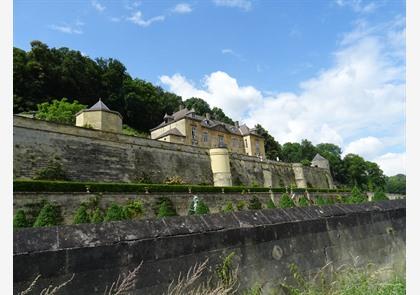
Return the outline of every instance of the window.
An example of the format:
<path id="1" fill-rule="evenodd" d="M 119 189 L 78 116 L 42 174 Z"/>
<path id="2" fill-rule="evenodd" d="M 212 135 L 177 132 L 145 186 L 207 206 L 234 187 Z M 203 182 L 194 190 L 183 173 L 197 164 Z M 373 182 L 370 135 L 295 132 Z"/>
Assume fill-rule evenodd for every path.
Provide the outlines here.
<path id="1" fill-rule="evenodd" d="M 237 138 L 232 138 L 232 147 L 237 147 L 238 146 L 238 142 Z"/>
<path id="2" fill-rule="evenodd" d="M 246 138 L 245 141 L 245 148 L 248 148 L 248 143 Z"/>
<path id="3" fill-rule="evenodd" d="M 256 148 L 256 154 L 259 155 L 260 153 L 259 140 L 256 140 L 255 144 Z"/>
<path id="4" fill-rule="evenodd" d="M 208 132 L 204 132 L 203 135 L 203 142 L 208 142 Z"/>
<path id="5" fill-rule="evenodd" d="M 196 139 L 197 135 L 197 130 L 195 126 L 192 126 L 192 139 Z"/>
<path id="6" fill-rule="evenodd" d="M 224 136 L 223 135 L 219 135 L 218 137 L 219 147 L 223 147 L 224 145 Z"/>

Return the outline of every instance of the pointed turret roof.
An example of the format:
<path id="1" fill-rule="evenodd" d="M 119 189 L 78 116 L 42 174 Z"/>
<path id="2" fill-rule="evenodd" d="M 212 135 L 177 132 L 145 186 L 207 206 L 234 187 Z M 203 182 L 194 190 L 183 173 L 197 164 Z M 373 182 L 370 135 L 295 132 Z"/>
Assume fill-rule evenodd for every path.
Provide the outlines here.
<path id="1" fill-rule="evenodd" d="M 91 110 L 95 110 L 110 111 L 110 110 L 101 100 L 101 98 L 99 98 L 99 101 L 90 108 L 88 109 Z"/>
<path id="2" fill-rule="evenodd" d="M 328 160 L 323 157 L 318 153 L 317 153 L 313 159 L 312 161 L 326 161 Z"/>

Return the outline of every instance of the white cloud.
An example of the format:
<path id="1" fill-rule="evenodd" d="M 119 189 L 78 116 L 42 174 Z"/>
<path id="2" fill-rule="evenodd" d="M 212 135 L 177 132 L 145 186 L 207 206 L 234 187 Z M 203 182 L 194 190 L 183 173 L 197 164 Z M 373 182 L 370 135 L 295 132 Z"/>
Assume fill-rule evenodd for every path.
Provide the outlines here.
<path id="1" fill-rule="evenodd" d="M 373 161 L 377 163 L 384 172 L 384 174 L 388 176 L 392 176 L 398 174 L 406 174 L 405 168 L 406 166 L 406 154 L 405 152 L 403 153 L 387 153 L 376 158 Z"/>
<path id="2" fill-rule="evenodd" d="M 343 7 L 349 7 L 354 11 L 358 13 L 370 13 L 377 9 L 379 3 L 375 2 L 371 2 L 367 3 L 362 0 L 336 0 L 335 2 L 338 6 Z"/>
<path id="3" fill-rule="evenodd" d="M 248 112 L 250 108 L 257 107 L 257 104 L 262 103 L 262 96 L 261 92 L 251 86 L 239 86 L 236 80 L 224 72 L 218 71 L 204 77 L 202 89 L 197 88 L 193 83 L 180 74 L 176 74 L 172 76 L 161 76 L 160 81 L 169 87 L 170 91 L 174 92 L 186 99 L 194 96 L 203 98 L 212 106 L 222 107 L 226 114 L 234 118 L 238 118 L 242 117 L 244 113 Z"/>
<path id="4" fill-rule="evenodd" d="M 260 122 L 280 143 L 301 141 L 303 139 L 310 139 L 313 143 L 330 142 L 342 146 L 346 152 L 353 152 L 363 155 L 370 160 L 377 157 L 391 147 L 404 146 L 405 102 L 405 57 L 393 54 L 405 46 L 404 27 L 395 24 L 398 20 L 386 26 L 369 27 L 366 23 L 361 27 L 357 24 L 354 31 L 343 36 L 338 49 L 333 55 L 334 61 L 330 68 L 322 70 L 312 78 L 300 83 L 300 91 L 296 92 L 267 93 L 250 85 L 241 85 L 235 78 L 224 72 L 218 71 L 205 76 L 202 83 L 197 86 L 180 74 L 160 77 L 160 81 L 172 91 L 186 99 L 193 96 L 200 97 L 208 101 L 210 105 L 221 107 L 231 118 L 247 123 L 250 127 Z M 404 44 L 394 47 L 392 40 L 401 40 Z M 390 165 L 390 159 L 380 158 L 385 165 Z M 225 49 L 223 53 L 230 54 L 232 49 Z"/>
<path id="5" fill-rule="evenodd" d="M 118 17 L 112 17 L 109 19 L 113 22 L 119 22 L 122 20 Z"/>
<path id="6" fill-rule="evenodd" d="M 97 11 L 101 12 L 105 10 L 106 8 L 105 6 L 101 4 L 96 0 L 92 0 L 91 3 L 91 4 Z"/>
<path id="7" fill-rule="evenodd" d="M 126 19 L 128 20 L 135 24 L 136 24 L 142 27 L 146 27 L 152 24 L 152 23 L 165 20 L 165 16 L 160 15 L 160 16 L 153 17 L 147 20 L 143 19 L 142 12 L 140 11 L 136 11 L 129 17 Z"/>
<path id="8" fill-rule="evenodd" d="M 369 136 L 368 137 L 364 137 L 351 142 L 347 145 L 342 155 L 346 155 L 351 153 L 360 155 L 361 156 L 367 159 L 370 159 L 380 154 L 384 147 L 384 143 L 379 139 L 377 137 Z"/>
<path id="9" fill-rule="evenodd" d="M 172 12 L 182 14 L 186 14 L 192 12 L 192 10 L 191 6 L 187 3 L 178 3 L 172 10 Z"/>
<path id="10" fill-rule="evenodd" d="M 230 7 L 239 8 L 246 11 L 251 9 L 252 5 L 252 2 L 249 0 L 213 0 L 214 3 L 218 6 Z"/>
<path id="11" fill-rule="evenodd" d="M 77 20 L 76 25 L 73 26 L 73 25 L 64 24 L 60 25 L 51 25 L 50 28 L 57 31 L 68 34 L 83 34 L 83 30 L 82 32 L 81 27 L 82 26 L 85 24 Z"/>

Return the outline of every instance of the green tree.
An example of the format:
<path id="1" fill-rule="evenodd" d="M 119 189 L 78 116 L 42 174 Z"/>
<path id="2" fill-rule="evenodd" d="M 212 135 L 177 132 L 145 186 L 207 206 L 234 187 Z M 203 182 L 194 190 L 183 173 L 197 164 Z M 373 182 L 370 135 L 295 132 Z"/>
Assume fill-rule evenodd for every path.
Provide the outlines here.
<path id="1" fill-rule="evenodd" d="M 351 204 L 355 204 L 362 203 L 367 201 L 367 197 L 357 186 L 353 186 L 355 187 L 353 188 L 350 196 L 346 198 L 346 203 Z"/>
<path id="2" fill-rule="evenodd" d="M 195 214 L 201 215 L 202 214 L 206 214 L 210 213 L 210 211 L 208 207 L 203 200 L 198 200 L 196 209 Z"/>
<path id="3" fill-rule="evenodd" d="M 386 181 L 385 187 L 385 191 L 389 193 L 404 194 L 405 196 L 406 192 L 406 176 L 403 174 L 397 174 L 397 175 L 389 177 L 385 177 L 385 183 Z"/>
<path id="4" fill-rule="evenodd" d="M 234 207 L 232 202 L 230 201 L 229 201 L 222 210 L 222 212 L 226 212 L 224 213 L 230 212 L 234 212 Z"/>
<path id="5" fill-rule="evenodd" d="M 262 205 L 260 201 L 257 196 L 253 195 L 251 199 L 249 201 L 248 205 L 248 209 L 253 210 L 257 210 L 262 209 Z"/>
<path id="6" fill-rule="evenodd" d="M 88 210 L 85 204 L 81 204 L 77 210 L 75 214 L 73 223 L 76 224 L 90 223 L 90 218 L 88 212 Z"/>
<path id="7" fill-rule="evenodd" d="M 185 107 L 191 110 L 193 108 L 198 115 L 204 115 L 207 113 L 211 114 L 212 112 L 210 107 L 208 103 L 204 100 L 200 98 L 192 97 L 184 101 L 184 103 Z"/>
<path id="8" fill-rule="evenodd" d="M 16 228 L 22 228 L 29 227 L 30 225 L 26 217 L 26 216 L 25 212 L 21 209 L 17 210 L 13 220 L 13 227 Z"/>
<path id="9" fill-rule="evenodd" d="M 372 201 L 379 201 L 388 200 L 388 199 L 385 193 L 381 190 L 376 190 L 372 198 Z"/>
<path id="10" fill-rule="evenodd" d="M 60 208 L 56 205 L 46 202 L 42 209 L 37 217 L 33 226 L 36 227 L 53 226 L 58 225 L 62 222 L 61 212 Z"/>
<path id="11" fill-rule="evenodd" d="M 271 209 L 276 208 L 276 207 L 272 199 L 270 198 L 267 203 L 267 208 Z"/>
<path id="12" fill-rule="evenodd" d="M 264 145 L 266 157 L 271 160 L 277 160 L 277 156 L 280 160 L 282 157 L 282 148 L 280 144 L 274 139 L 274 137 L 269 134 L 267 130 L 263 128 L 259 123 L 255 127 L 256 132 L 264 138 Z"/>
<path id="13" fill-rule="evenodd" d="M 309 202 L 306 197 L 300 197 L 298 203 L 299 207 L 304 207 L 309 206 Z"/>
<path id="14" fill-rule="evenodd" d="M 57 100 L 53 100 L 52 103 L 46 102 L 37 105 L 38 111 L 36 114 L 36 118 L 38 119 L 56 122 L 61 123 L 74 125 L 76 121 L 76 117 L 75 116 L 77 112 L 86 108 L 86 106 L 81 104 L 76 101 L 71 102 L 73 103 L 68 102 L 67 98 L 63 98 L 59 101 Z"/>
<path id="15" fill-rule="evenodd" d="M 175 210 L 171 202 L 165 201 L 164 201 L 161 203 L 160 204 L 157 216 L 159 218 L 171 216 L 175 216 L 177 215 Z"/>
<path id="16" fill-rule="evenodd" d="M 124 208 L 121 206 L 115 203 L 112 203 L 110 207 L 107 209 L 104 221 L 119 221 L 127 219 L 127 217 L 124 211 Z"/>
<path id="17" fill-rule="evenodd" d="M 288 142 L 282 145 L 282 157 L 283 161 L 291 163 L 298 163 L 302 160 L 303 160 L 301 145 L 298 143 L 292 143 Z"/>
<path id="18" fill-rule="evenodd" d="M 211 111 L 211 114 L 214 119 L 228 124 L 234 125 L 234 121 L 226 115 L 225 114 L 222 109 L 221 109 L 217 107 L 213 107 Z"/>
<path id="19" fill-rule="evenodd" d="M 359 186 L 361 189 L 367 186 L 368 179 L 367 176 L 367 165 L 364 159 L 357 155 L 353 154 L 349 154 L 344 157 L 343 162 L 346 172 L 347 183 L 352 186 Z"/>
<path id="20" fill-rule="evenodd" d="M 367 187 L 370 191 L 379 190 L 377 189 L 383 190 L 386 184 L 386 180 L 385 175 L 384 175 L 382 170 L 379 168 L 378 164 L 372 162 L 366 161 L 367 186 Z"/>
<path id="21" fill-rule="evenodd" d="M 280 199 L 279 206 L 281 208 L 286 208 L 295 207 L 295 205 L 293 201 L 288 194 L 286 194 L 286 193 L 282 195 Z"/>

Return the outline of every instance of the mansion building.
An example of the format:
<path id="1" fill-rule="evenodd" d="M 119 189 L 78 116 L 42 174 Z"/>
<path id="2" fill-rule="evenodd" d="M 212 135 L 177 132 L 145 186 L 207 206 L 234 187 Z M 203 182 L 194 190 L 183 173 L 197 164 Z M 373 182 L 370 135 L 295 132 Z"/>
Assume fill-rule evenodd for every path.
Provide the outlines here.
<path id="1" fill-rule="evenodd" d="M 265 158 L 264 142 L 264 138 L 248 127 L 245 124 L 241 125 L 236 121 L 234 126 L 211 118 L 210 114 L 206 113 L 204 117 L 196 114 L 194 108 L 190 109 L 180 107 L 180 110 L 171 115 L 165 114 L 163 122 L 156 127 L 150 130 L 151 134 L 151 139 L 174 143 L 178 143 L 203 147 L 210 148 L 226 147 L 229 151 L 241 154 Z"/>

